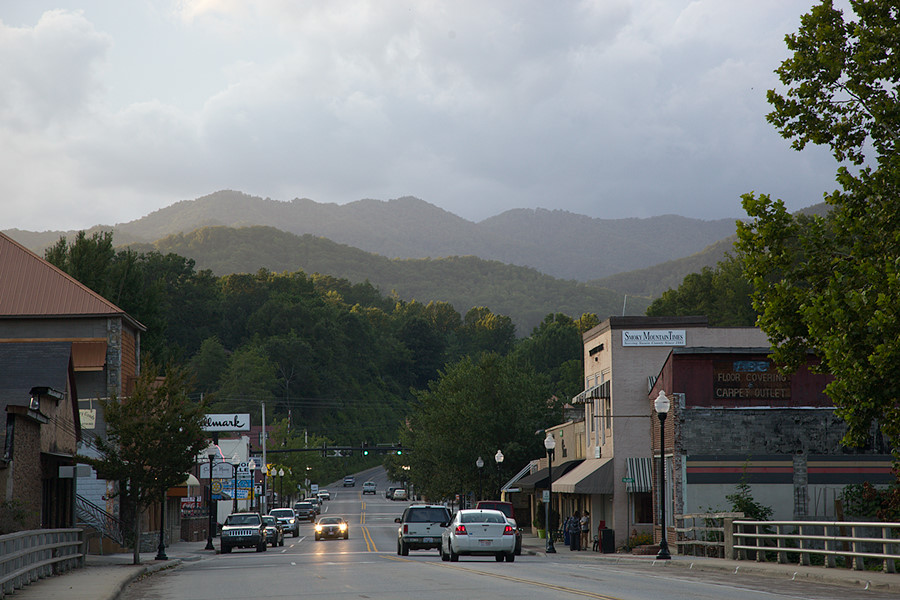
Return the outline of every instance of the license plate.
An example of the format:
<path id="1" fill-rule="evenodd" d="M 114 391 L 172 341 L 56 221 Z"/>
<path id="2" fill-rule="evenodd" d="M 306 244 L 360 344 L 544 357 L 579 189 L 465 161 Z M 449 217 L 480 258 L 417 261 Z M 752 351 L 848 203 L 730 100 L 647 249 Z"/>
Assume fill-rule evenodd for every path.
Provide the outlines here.
<path id="1" fill-rule="evenodd" d="M 491 546 L 492 542 L 492 540 L 486 539 L 483 539 L 478 541 L 481 546 Z"/>
<path id="2" fill-rule="evenodd" d="M 433 543 L 433 541 L 434 541 L 432 537 L 426 537 L 424 538 L 423 539 L 423 543 Z"/>

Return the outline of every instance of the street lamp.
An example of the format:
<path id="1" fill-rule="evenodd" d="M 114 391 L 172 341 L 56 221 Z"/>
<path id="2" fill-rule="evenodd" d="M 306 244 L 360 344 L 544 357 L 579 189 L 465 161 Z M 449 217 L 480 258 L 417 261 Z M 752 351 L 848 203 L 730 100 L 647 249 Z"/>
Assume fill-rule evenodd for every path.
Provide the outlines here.
<path id="1" fill-rule="evenodd" d="M 237 514 L 238 510 L 237 502 L 238 496 L 238 465 L 231 463 L 230 464 L 233 470 L 233 481 L 234 485 L 233 492 L 233 503 L 232 512 Z"/>
<path id="2" fill-rule="evenodd" d="M 207 544 L 204 550 L 215 550 L 212 542 L 213 532 L 213 512 L 214 512 L 212 495 L 213 463 L 216 455 L 214 452 L 210 452 L 208 456 L 209 460 L 209 474 L 208 497 L 208 533 Z"/>
<path id="3" fill-rule="evenodd" d="M 482 472 L 482 468 L 484 467 L 484 462 L 481 456 L 479 456 L 476 461 L 476 466 L 478 470 L 479 478 L 479 490 L 478 499 L 481 500 L 483 499 Z"/>
<path id="4" fill-rule="evenodd" d="M 250 489 L 248 492 L 248 496 L 249 510 L 254 513 L 255 489 L 255 477 L 254 473 L 256 468 L 256 464 L 255 460 L 251 458 L 248 464 L 250 475 Z"/>
<path id="5" fill-rule="evenodd" d="M 158 548 L 158 552 L 154 560 L 169 560 L 165 552 L 165 543 L 164 539 L 165 527 L 165 505 L 167 497 L 167 492 L 164 490 L 162 494 L 160 510 L 160 531 Z"/>
<path id="6" fill-rule="evenodd" d="M 667 560 L 671 559 L 667 541 L 666 520 L 665 473 L 665 428 L 664 423 L 670 408 L 670 402 L 664 391 L 660 390 L 659 394 L 655 400 L 654 404 L 660 423 L 660 443 L 659 496 L 661 535 L 660 547 L 656 558 L 662 560 Z"/>
<path id="7" fill-rule="evenodd" d="M 285 473 L 283 468 L 281 468 L 278 473 L 279 477 L 279 507 L 282 507 L 283 499 L 283 477 Z"/>
<path id="8" fill-rule="evenodd" d="M 555 451 L 556 442 L 552 434 L 549 430 L 543 442 L 547 453 L 548 459 L 548 487 L 550 492 L 548 500 L 545 504 L 545 526 L 547 529 L 547 538 L 545 553 L 556 553 L 553 541 L 553 533 L 551 525 L 552 484 L 552 461 Z"/>
<path id="9" fill-rule="evenodd" d="M 502 486 L 501 469 L 501 465 L 504 459 L 504 455 L 499 448 L 497 452 L 494 457 L 497 464 L 498 480 L 498 498 L 502 498 L 502 492 L 501 488 Z"/>

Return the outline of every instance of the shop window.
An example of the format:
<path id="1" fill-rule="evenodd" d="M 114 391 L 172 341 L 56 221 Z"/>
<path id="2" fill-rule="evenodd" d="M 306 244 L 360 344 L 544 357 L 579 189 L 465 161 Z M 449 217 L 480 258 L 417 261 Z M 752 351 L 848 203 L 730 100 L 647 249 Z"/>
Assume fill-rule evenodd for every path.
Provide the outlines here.
<path id="1" fill-rule="evenodd" d="M 637 524 L 653 523 L 653 501 L 651 492 L 639 492 L 632 494 L 634 511 L 633 522 Z"/>

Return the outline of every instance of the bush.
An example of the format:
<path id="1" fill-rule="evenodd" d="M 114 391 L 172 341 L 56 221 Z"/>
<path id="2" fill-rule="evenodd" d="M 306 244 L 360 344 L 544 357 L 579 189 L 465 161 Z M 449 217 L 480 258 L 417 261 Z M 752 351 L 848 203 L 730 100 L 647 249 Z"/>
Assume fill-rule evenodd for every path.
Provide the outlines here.
<path id="1" fill-rule="evenodd" d="M 0 503 L 0 535 L 21 531 L 26 529 L 26 523 L 29 516 L 34 516 L 35 511 L 29 511 L 21 501 L 17 500 L 5 500 Z"/>

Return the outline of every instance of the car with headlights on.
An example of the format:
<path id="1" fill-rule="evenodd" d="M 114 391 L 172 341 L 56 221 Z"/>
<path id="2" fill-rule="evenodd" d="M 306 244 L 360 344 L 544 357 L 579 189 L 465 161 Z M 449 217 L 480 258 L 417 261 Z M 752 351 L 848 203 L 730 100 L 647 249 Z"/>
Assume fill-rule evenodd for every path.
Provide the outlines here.
<path id="1" fill-rule="evenodd" d="M 277 518 L 271 515 L 265 515 L 261 517 L 266 528 L 266 539 L 273 547 L 278 546 L 284 546 L 284 531 Z"/>
<path id="2" fill-rule="evenodd" d="M 320 518 L 315 525 L 315 540 L 318 541 L 327 538 L 338 538 L 349 539 L 349 525 L 342 517 L 330 516 L 325 516 Z"/>
<path id="3" fill-rule="evenodd" d="M 414 504 L 407 507 L 400 518 L 395 519 L 395 523 L 399 523 L 397 554 L 407 556 L 410 550 L 433 549 L 440 549 L 442 529 L 447 526 L 451 519 L 449 510 L 443 505 Z"/>
<path id="4" fill-rule="evenodd" d="M 515 562 L 515 529 L 509 522 L 505 514 L 497 510 L 481 509 L 467 509 L 458 511 L 442 534 L 440 551 L 442 560 L 457 562 L 461 555 L 494 555 L 497 562 Z"/>
<path id="5" fill-rule="evenodd" d="M 269 511 L 269 515 L 277 519 L 285 534 L 289 533 L 294 537 L 299 537 L 299 521 L 294 510 L 290 508 L 277 508 Z"/>
<path id="6" fill-rule="evenodd" d="M 266 528 L 260 515 L 256 513 L 234 513 L 227 516 L 221 530 L 220 553 L 230 553 L 233 548 L 255 548 L 257 552 L 264 552 L 267 548 L 267 539 Z"/>
<path id="7" fill-rule="evenodd" d="M 325 489 L 320 489 L 316 494 L 319 499 L 324 501 L 325 500 L 330 500 L 331 498 L 329 490 Z"/>

